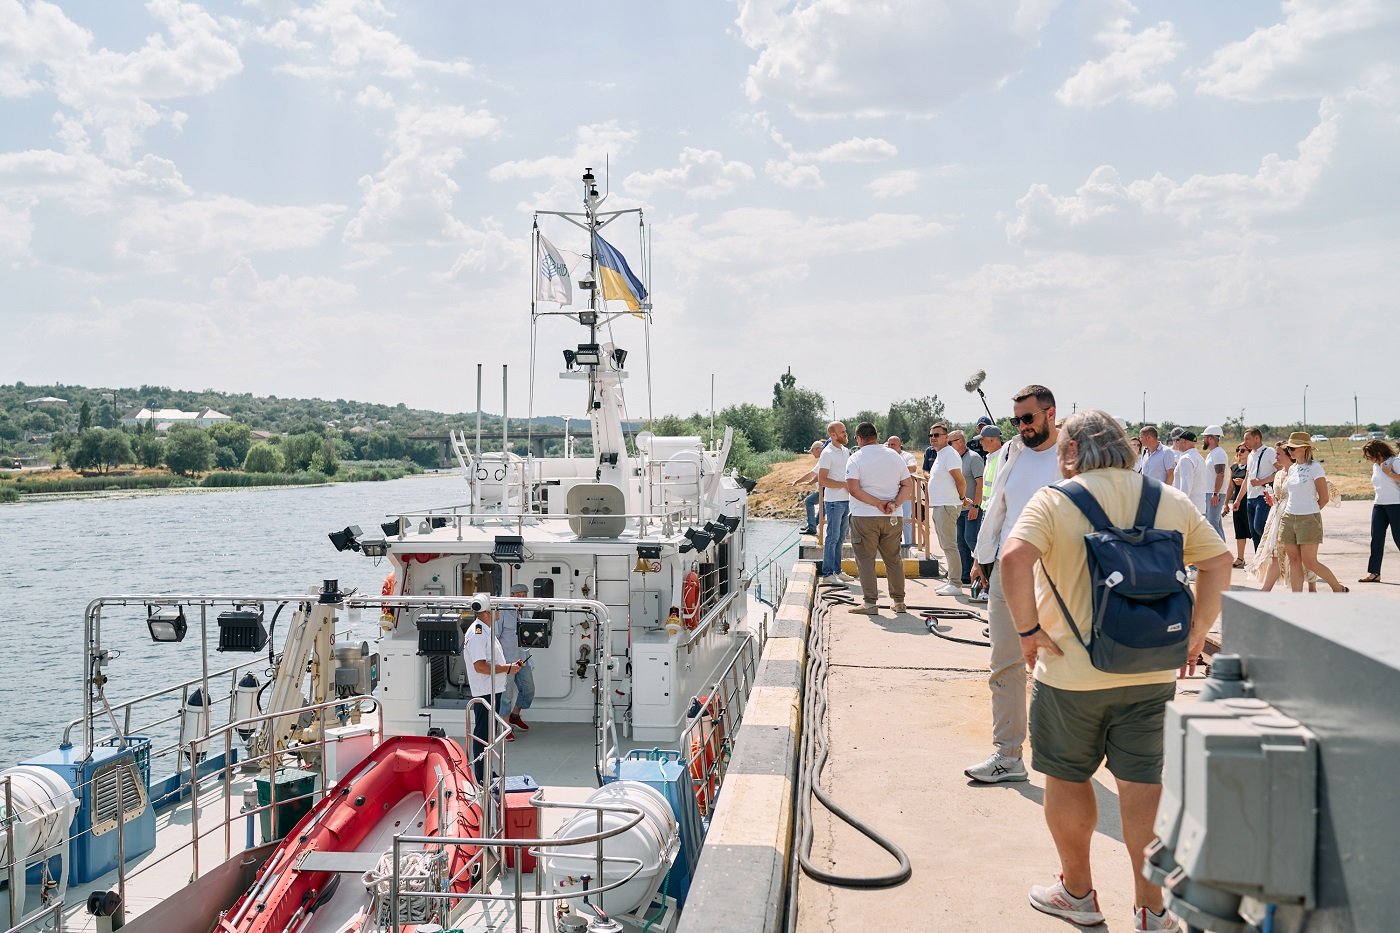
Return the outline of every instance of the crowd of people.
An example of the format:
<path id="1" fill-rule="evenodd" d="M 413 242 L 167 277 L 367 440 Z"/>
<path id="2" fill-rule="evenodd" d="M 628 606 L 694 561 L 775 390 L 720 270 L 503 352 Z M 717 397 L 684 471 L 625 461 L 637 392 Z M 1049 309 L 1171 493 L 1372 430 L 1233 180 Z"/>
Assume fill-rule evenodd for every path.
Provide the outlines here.
<path id="1" fill-rule="evenodd" d="M 857 451 L 848 451 L 846 426 L 835 420 L 810 452 L 816 463 L 802 482 L 816 485 L 808 500 L 807 531 L 816 531 L 820 507 L 827 524 L 819 573 L 826 586 L 853 582 L 840 565 L 848 526 L 863 598 L 858 614 L 878 615 L 876 556 L 884 561 L 894 613 L 907 611 L 902 555 L 907 552 L 915 483 L 925 485 L 927 518 L 943 558 L 946 578 L 936 593 L 987 602 L 992 754 L 964 771 L 973 782 L 990 784 L 1029 779 L 1022 752 L 1029 743 L 1033 768 L 1045 777 L 1044 814 L 1059 856 L 1062 872 L 1052 884 L 1032 886 L 1028 895 L 1034 908 L 1082 926 L 1102 923 L 1088 854 L 1098 815 L 1091 777 L 1104 763 L 1117 781 L 1122 833 L 1131 858 L 1137 931 L 1180 930 L 1179 922 L 1165 911 L 1161 891 L 1140 873 L 1160 793 L 1164 715 L 1178 676 L 1176 666 L 1140 673 L 1112 673 L 1095 666 L 1081 636 L 1095 612 L 1084 536 L 1096 528 L 1070 492 L 1087 492 L 1109 524 L 1132 528 L 1145 496 L 1159 497 L 1151 526 L 1180 534 L 1182 583 L 1195 593 L 1183 657 L 1199 658 L 1235 569 L 1243 569 L 1268 592 L 1282 578 L 1295 593 L 1322 583 L 1335 592 L 1349 592 L 1317 555 L 1324 536 L 1323 509 L 1339 499 L 1305 431 L 1269 447 L 1257 427 L 1246 431 L 1231 465 L 1220 425 L 1170 431 L 1164 444 L 1157 427 L 1144 424 L 1133 439 L 1109 413 L 1090 409 L 1059 419 L 1052 390 L 1032 384 L 1013 395 L 1013 438 L 985 417 L 976 426 L 975 444 L 943 421 L 931 425 L 922 464 L 904 450 L 900 437 L 881 440 L 869 421 L 856 427 Z M 1400 457 L 1385 441 L 1371 441 L 1362 452 L 1373 468 L 1372 548 L 1365 582 L 1378 582 L 1387 532 L 1400 549 Z M 1226 514 L 1235 549 L 1227 545 Z"/>

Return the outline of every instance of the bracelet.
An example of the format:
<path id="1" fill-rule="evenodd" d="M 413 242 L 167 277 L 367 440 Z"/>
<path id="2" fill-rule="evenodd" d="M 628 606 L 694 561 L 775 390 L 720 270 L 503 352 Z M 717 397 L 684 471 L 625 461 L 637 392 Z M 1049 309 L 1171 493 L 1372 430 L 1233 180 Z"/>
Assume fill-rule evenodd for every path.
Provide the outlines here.
<path id="1" fill-rule="evenodd" d="M 1031 630 L 1024 632 L 1018 632 L 1019 638 L 1027 638 L 1032 636 L 1041 631 L 1041 627 L 1038 622 Z"/>

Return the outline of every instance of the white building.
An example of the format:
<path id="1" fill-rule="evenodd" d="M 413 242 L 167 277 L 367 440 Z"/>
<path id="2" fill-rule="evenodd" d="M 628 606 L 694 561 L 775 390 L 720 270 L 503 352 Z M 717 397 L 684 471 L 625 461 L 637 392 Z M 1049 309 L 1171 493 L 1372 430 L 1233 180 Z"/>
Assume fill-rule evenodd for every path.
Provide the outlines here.
<path id="1" fill-rule="evenodd" d="M 207 428 L 215 424 L 234 420 L 230 416 L 220 413 L 210 407 L 197 412 L 188 412 L 176 409 L 166 409 L 152 410 L 143 408 L 138 411 L 127 415 L 121 419 L 123 425 L 132 426 L 154 422 L 158 432 L 167 432 L 171 426 L 178 424 L 191 424 L 203 428 Z"/>

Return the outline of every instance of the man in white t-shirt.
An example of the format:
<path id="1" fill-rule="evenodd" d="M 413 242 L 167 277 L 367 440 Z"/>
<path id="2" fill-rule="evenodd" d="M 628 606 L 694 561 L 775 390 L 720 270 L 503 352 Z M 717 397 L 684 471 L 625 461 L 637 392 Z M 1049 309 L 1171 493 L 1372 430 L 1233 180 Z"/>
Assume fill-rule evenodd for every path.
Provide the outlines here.
<path id="1" fill-rule="evenodd" d="M 1206 510 L 1206 464 L 1196 446 L 1197 439 L 1194 432 L 1175 427 L 1170 434 L 1173 449 L 1178 456 L 1171 485 L 1186 494 L 1204 517 Z"/>
<path id="2" fill-rule="evenodd" d="M 852 545 L 862 590 L 863 606 L 854 612 L 867 615 L 877 615 L 878 581 L 875 564 L 876 552 L 884 562 L 890 597 L 896 614 L 905 613 L 905 582 L 901 550 L 900 507 L 911 499 L 913 482 L 907 462 L 894 449 L 881 445 L 874 425 L 863 421 L 856 430 L 858 448 L 846 465 L 847 486 L 850 497 L 850 524 Z"/>
<path id="3" fill-rule="evenodd" d="M 1229 458 L 1221 445 L 1222 429 L 1218 424 L 1207 425 L 1202 434 L 1202 440 L 1206 470 L 1206 518 L 1211 527 L 1225 540 L 1222 518 L 1223 509 L 1230 487 Z"/>
<path id="4" fill-rule="evenodd" d="M 468 682 L 473 698 L 486 700 L 489 706 L 472 703 L 472 740 L 469 750 L 478 786 L 484 782 L 485 752 L 490 740 L 492 713 L 498 706 L 501 693 L 505 691 L 511 676 L 519 672 L 525 663 L 523 659 L 507 664 L 500 642 L 494 634 L 493 617 L 490 609 L 485 609 L 478 613 L 476 619 L 466 625 L 463 653 Z"/>
<path id="5" fill-rule="evenodd" d="M 1059 436 L 1053 392 L 1041 385 L 1029 385 L 1014 395 L 1013 421 L 1019 434 L 1000 449 L 995 474 L 995 494 L 987 504 L 975 551 L 971 579 L 987 585 L 989 634 L 991 649 L 988 680 L 991 698 L 993 754 L 984 761 L 964 770 L 970 779 L 986 784 L 1029 779 L 1021 754 L 1027 737 L 1027 674 L 1021 646 L 1001 584 L 1001 575 L 992 569 L 1024 507 L 1038 490 L 1063 478 L 1056 448 Z"/>
<path id="6" fill-rule="evenodd" d="M 939 422 L 930 428 L 929 439 L 934 454 L 929 468 L 928 495 L 930 518 L 946 563 L 947 582 L 936 591 L 940 596 L 959 596 L 963 591 L 958 582 L 962 575 L 961 561 L 957 544 L 957 520 L 962 508 L 969 504 L 961 457 L 949 442 L 949 427 Z"/>
<path id="7" fill-rule="evenodd" d="M 1274 449 L 1264 445 L 1261 430 L 1252 426 L 1244 434 L 1244 444 L 1248 452 L 1246 463 L 1246 512 L 1252 540 L 1257 551 L 1272 505 L 1264 492 L 1272 487 L 1275 470 Z"/>
<path id="8" fill-rule="evenodd" d="M 843 422 L 833 421 L 826 427 L 830 441 L 817 460 L 818 486 L 823 495 L 826 524 L 821 572 L 823 583 L 847 583 L 854 579 L 841 571 L 841 557 L 849 519 L 849 496 L 847 491 L 845 470 L 850 453 L 846 447 L 847 431 Z"/>
<path id="9" fill-rule="evenodd" d="M 905 462 L 911 476 L 917 473 L 920 466 L 918 456 L 904 449 L 902 445 L 902 439 L 897 435 L 892 435 L 886 439 L 885 445 L 901 455 Z M 913 545 L 913 524 L 911 520 L 913 503 L 912 494 L 910 499 L 901 505 L 901 513 L 903 529 L 902 538 L 903 547 L 908 548 Z"/>

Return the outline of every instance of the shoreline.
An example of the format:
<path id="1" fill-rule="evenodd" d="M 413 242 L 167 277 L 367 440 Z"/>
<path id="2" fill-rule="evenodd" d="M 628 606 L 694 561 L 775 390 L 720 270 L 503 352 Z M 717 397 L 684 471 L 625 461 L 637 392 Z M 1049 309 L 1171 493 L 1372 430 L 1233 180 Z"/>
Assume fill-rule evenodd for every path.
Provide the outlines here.
<path id="1" fill-rule="evenodd" d="M 207 487 L 198 485 L 161 488 L 101 489 L 60 492 L 24 492 L 16 502 L 0 503 L 0 507 L 31 502 L 49 502 L 73 500 L 134 498 L 188 494 L 240 492 L 322 488 L 330 486 L 353 485 L 363 482 L 392 482 L 397 480 L 443 475 L 451 470 L 440 470 L 406 474 L 396 478 L 383 480 L 331 481 L 316 483 L 237 486 L 215 486 Z"/>

